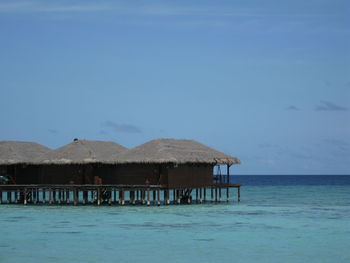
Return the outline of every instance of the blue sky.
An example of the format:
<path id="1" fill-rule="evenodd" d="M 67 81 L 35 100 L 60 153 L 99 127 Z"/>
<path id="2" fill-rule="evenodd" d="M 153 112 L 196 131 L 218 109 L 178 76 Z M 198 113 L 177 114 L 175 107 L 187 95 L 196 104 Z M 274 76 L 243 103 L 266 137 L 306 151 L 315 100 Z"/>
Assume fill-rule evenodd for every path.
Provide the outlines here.
<path id="1" fill-rule="evenodd" d="M 35 141 L 53 148 L 69 143 L 74 138 L 113 140 L 130 148 L 157 137 L 168 137 L 193 139 L 240 158 L 242 163 L 231 171 L 240 174 L 350 174 L 350 5 L 348 0 L 238 1 L 38 1 L 0 0 L 0 89 L 1 93 L 0 114 L 0 140 L 16 140 Z"/>

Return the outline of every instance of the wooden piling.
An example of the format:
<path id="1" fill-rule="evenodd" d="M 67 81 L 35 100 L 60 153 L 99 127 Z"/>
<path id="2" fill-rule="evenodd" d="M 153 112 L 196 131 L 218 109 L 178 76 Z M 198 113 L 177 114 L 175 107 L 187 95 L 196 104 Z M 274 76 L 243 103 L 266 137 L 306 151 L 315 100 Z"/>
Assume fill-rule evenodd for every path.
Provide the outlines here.
<path id="1" fill-rule="evenodd" d="M 157 205 L 160 206 L 160 189 L 158 189 L 157 192 Z"/>
<path id="2" fill-rule="evenodd" d="M 70 190 L 68 189 L 66 189 L 66 203 L 69 204 L 70 202 Z"/>
<path id="3" fill-rule="evenodd" d="M 23 201 L 24 205 L 27 205 L 27 190 L 28 189 L 24 188 L 23 193 L 23 198 L 24 196 Z"/>
<path id="4" fill-rule="evenodd" d="M 150 206 L 150 190 L 148 187 L 147 192 L 147 206 Z"/>
<path id="5" fill-rule="evenodd" d="M 99 187 L 97 187 L 97 205 L 100 206 L 101 204 L 101 188 Z"/>
<path id="6" fill-rule="evenodd" d="M 199 192 L 200 198 L 199 202 L 200 201 L 201 204 L 203 202 L 202 193 L 202 188 L 200 188 Z"/>
<path id="7" fill-rule="evenodd" d="M 10 203 L 12 202 L 12 193 L 13 192 L 9 191 L 7 193 L 7 202 Z"/>
<path id="8" fill-rule="evenodd" d="M 53 189 L 49 188 L 49 203 L 51 206 L 52 202 L 52 190 Z"/>
<path id="9" fill-rule="evenodd" d="M 74 188 L 73 192 L 74 194 L 74 206 L 77 206 L 78 204 L 78 189 Z"/>
<path id="10" fill-rule="evenodd" d="M 135 205 L 135 191 L 129 191 L 130 195 L 129 193 L 130 197 L 130 200 L 131 204 Z"/>

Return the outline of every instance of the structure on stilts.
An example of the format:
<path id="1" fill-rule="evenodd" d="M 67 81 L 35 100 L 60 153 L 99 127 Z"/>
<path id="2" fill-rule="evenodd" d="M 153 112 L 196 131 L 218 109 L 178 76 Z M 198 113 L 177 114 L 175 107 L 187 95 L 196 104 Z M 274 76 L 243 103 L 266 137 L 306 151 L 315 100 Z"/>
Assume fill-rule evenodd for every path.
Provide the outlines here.
<path id="1" fill-rule="evenodd" d="M 240 201 L 240 184 L 231 182 L 230 169 L 232 165 L 241 163 L 238 159 L 191 140 L 163 139 L 156 139 L 134 148 L 128 149 L 113 142 L 79 140 L 75 139 L 73 142 L 55 150 L 51 150 L 45 147 L 34 149 L 28 144 L 30 157 L 24 157 L 23 152 L 29 151 L 14 147 L 18 142 L 0 142 L 0 178 L 3 182 L 0 186 L 0 204 L 14 203 L 19 204 L 80 205 L 154 205 L 187 204 L 210 202 L 229 202 L 234 189 L 237 189 L 237 201 Z M 223 165 L 226 169 L 225 174 L 220 173 Z M 8 156 L 9 152 L 17 157 Z M 217 171 L 214 176 L 215 166 Z"/>

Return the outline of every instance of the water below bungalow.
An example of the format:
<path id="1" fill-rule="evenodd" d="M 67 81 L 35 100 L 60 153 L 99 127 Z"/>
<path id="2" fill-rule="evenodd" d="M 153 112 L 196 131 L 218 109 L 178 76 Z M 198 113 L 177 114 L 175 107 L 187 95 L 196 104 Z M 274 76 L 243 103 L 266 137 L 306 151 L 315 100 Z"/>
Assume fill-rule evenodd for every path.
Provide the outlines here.
<path id="1" fill-rule="evenodd" d="M 0 205 L 0 262 L 18 263 L 55 262 L 85 262 L 89 263 L 102 262 L 106 263 L 114 262 L 239 262 L 280 262 L 341 263 L 350 262 L 350 253 L 348 247 L 350 243 L 350 176 L 242 176 L 237 178 L 244 186 L 240 202 L 161 206 L 88 206 Z"/>

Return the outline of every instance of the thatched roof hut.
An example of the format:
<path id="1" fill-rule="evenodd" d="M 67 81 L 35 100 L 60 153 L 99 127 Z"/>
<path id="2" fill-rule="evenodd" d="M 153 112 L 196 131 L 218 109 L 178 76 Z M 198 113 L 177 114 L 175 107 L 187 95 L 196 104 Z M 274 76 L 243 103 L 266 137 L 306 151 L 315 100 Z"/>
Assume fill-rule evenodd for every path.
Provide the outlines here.
<path id="1" fill-rule="evenodd" d="M 207 146 L 192 140 L 174 139 L 166 139 L 156 139 L 131 149 L 119 155 L 115 155 L 111 156 L 111 161 L 115 163 L 126 164 L 145 163 L 143 164 L 151 163 L 156 164 L 167 163 L 182 164 L 191 163 L 214 164 L 239 164 L 240 160 L 236 158 L 218 151 Z"/>
<path id="2" fill-rule="evenodd" d="M 127 148 L 121 145 L 114 142 L 108 141 L 82 140 L 75 139 L 74 141 L 47 154 L 43 155 L 36 160 L 36 164 L 76 164 L 99 163 L 106 163 L 109 159 L 111 155 L 116 155 L 127 150 Z"/>
<path id="3" fill-rule="evenodd" d="M 44 146 L 34 142 L 12 141 L 0 141 L 0 165 L 26 164 L 31 164 L 35 158 L 44 154 L 47 154 L 52 151 L 50 148 Z"/>

